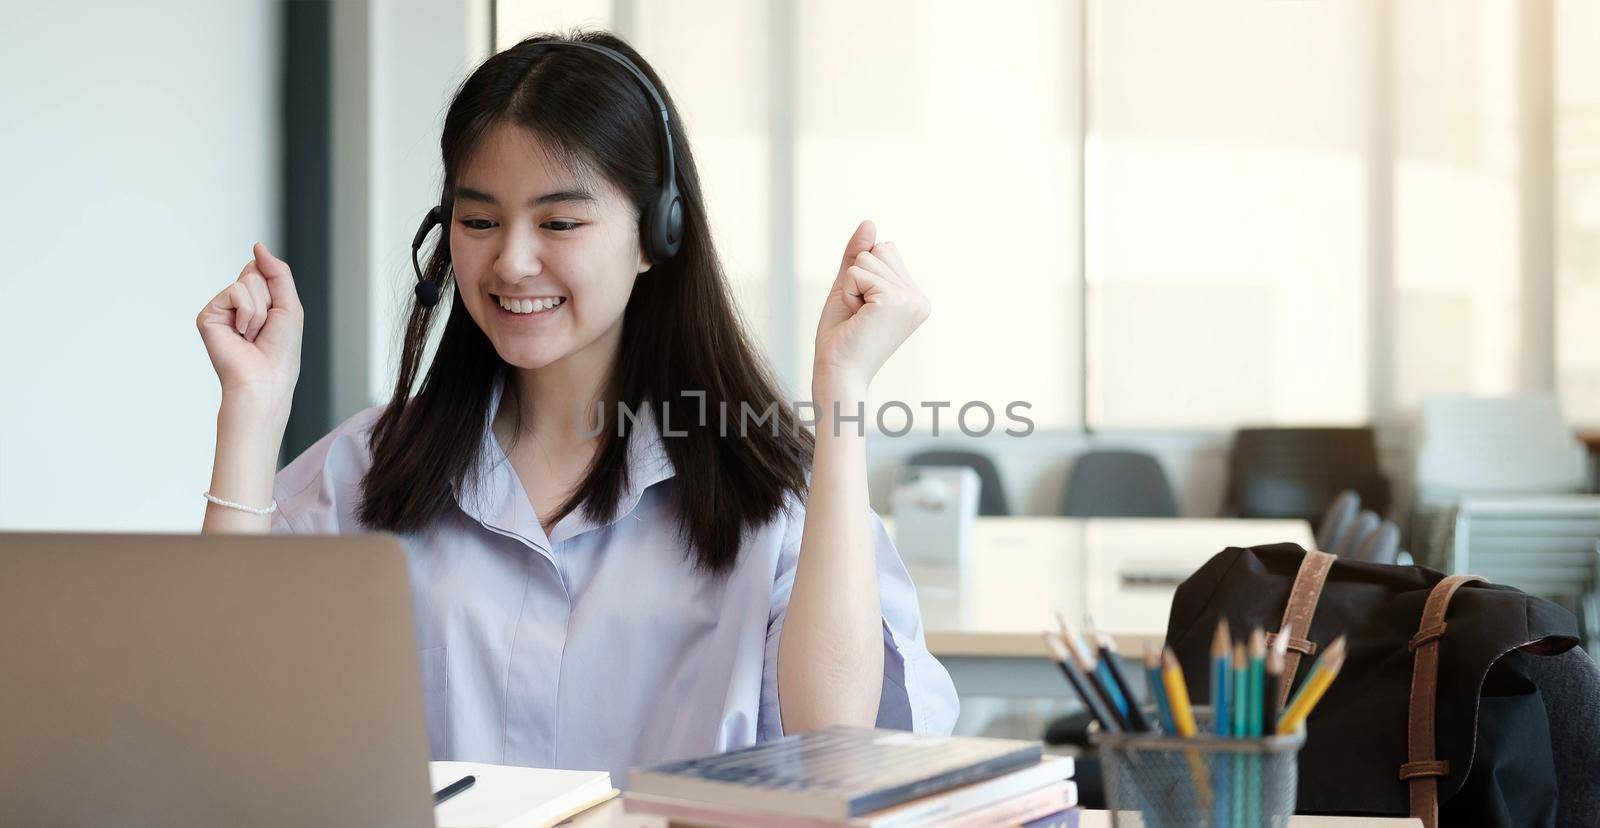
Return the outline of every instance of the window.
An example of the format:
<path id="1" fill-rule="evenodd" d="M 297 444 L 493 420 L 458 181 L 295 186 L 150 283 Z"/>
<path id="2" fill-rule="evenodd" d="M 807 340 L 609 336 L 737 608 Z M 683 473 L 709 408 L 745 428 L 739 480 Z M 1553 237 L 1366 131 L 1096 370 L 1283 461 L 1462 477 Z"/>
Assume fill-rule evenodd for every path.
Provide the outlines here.
<path id="1" fill-rule="evenodd" d="M 796 130 L 795 273 L 795 375 L 808 389 L 812 336 L 849 233 L 861 218 L 871 218 L 904 252 L 914 277 L 934 301 L 933 315 L 874 381 L 874 401 L 903 400 L 914 408 L 922 401 L 986 402 L 1005 428 L 1004 406 L 1015 399 L 1033 403 L 1029 415 L 1040 429 L 1075 427 L 1078 422 L 1078 226 L 1077 19 L 1070 5 L 1050 0 L 1011 0 L 997 3 L 827 0 L 797 5 Z M 918 428 L 932 425 L 919 415 Z"/>
<path id="2" fill-rule="evenodd" d="M 1090 425 L 1118 429 L 1211 429 L 1246 423 L 1359 423 L 1367 414 L 1366 303 L 1366 19 L 1364 5 L 1339 3 L 1264 3 L 1246 0 L 1176 3 L 1155 0 L 1092 2 L 1088 184 L 1088 380 Z"/>
<path id="3" fill-rule="evenodd" d="M 1522 240 L 1521 236 L 1522 134 L 1517 92 L 1517 9 L 1507 1 L 1477 1 L 1446 4 L 1394 4 L 1395 61 L 1394 260 L 1395 355 L 1393 380 L 1396 406 L 1412 410 L 1428 395 L 1444 393 L 1504 394 L 1518 390 L 1524 381 Z"/>
<path id="4" fill-rule="evenodd" d="M 1557 315 L 1558 380 L 1568 420 L 1591 427 L 1600 426 L 1600 295 L 1600 54 L 1592 45 L 1600 41 L 1600 7 L 1589 0 L 1560 0 L 1556 5 L 1555 131 L 1556 139 L 1556 243 L 1557 283 L 1555 291 Z"/>
<path id="5" fill-rule="evenodd" d="M 807 397 L 816 322 L 850 232 L 866 217 L 902 249 L 916 279 L 935 300 L 935 314 L 874 381 L 874 400 L 987 402 L 1005 429 L 1005 405 L 1025 399 L 1037 428 L 1075 427 L 1079 423 L 1077 17 L 1072 6 L 1049 0 L 1011 0 L 979 7 L 964 2 L 747 2 L 736 0 L 623 4 L 577 14 L 553 3 L 500 1 L 498 41 L 503 49 L 527 34 L 582 22 L 613 26 L 649 58 L 679 105 L 695 151 L 717 242 L 743 311 L 793 395 Z M 1004 19 L 1005 38 L 973 38 Z M 840 37 L 848 31 L 873 32 L 872 37 Z M 918 429 L 932 421 L 919 411 Z"/>
<path id="6" fill-rule="evenodd" d="M 860 218 L 875 218 L 935 301 L 935 314 L 875 381 L 877 400 L 1029 401 L 1039 429 L 1212 431 L 1248 424 L 1357 424 L 1406 414 L 1431 393 L 1503 393 L 1560 386 L 1572 419 L 1600 422 L 1600 266 L 1600 63 L 1585 46 L 1600 33 L 1600 13 L 1582 0 L 1470 0 L 1455 4 L 1006 0 L 999 3 L 692 0 L 568 3 L 499 0 L 502 47 L 530 31 L 585 22 L 613 26 L 651 58 L 678 100 L 697 152 L 719 245 L 746 315 L 795 394 L 807 390 L 815 322 L 847 235 Z"/>

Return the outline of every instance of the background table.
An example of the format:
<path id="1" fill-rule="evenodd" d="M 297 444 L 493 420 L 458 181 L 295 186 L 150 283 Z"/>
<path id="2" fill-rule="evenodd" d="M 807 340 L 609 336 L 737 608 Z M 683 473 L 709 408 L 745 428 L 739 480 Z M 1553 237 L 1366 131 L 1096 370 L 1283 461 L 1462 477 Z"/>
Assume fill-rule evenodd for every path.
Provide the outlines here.
<path id="1" fill-rule="evenodd" d="M 1163 641 L 1175 587 L 1224 547 L 1290 542 L 1314 548 L 1311 526 L 1304 520 L 1216 519 L 1151 519 L 1020 517 L 979 518 L 975 524 L 971 561 L 966 565 L 921 558 L 918 550 L 900 549 L 917 589 L 927 644 L 949 671 L 962 696 L 1038 697 L 1067 696 L 1071 691 L 1050 659 L 1040 633 L 1056 626 L 1054 614 L 1059 609 L 1076 625 L 1091 615 L 1097 628 L 1110 634 L 1123 654 L 1141 655 L 1145 641 Z"/>

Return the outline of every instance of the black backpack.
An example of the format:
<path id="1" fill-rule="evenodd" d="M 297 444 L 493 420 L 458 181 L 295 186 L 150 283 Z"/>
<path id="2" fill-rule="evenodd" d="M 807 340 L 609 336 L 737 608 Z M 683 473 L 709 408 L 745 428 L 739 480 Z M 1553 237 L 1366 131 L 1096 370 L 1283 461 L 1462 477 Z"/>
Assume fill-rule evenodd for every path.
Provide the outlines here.
<path id="1" fill-rule="evenodd" d="M 1560 605 L 1471 576 L 1447 576 L 1431 569 L 1340 560 L 1290 544 L 1224 549 L 1177 588 L 1166 637 L 1183 666 L 1195 703 L 1208 703 L 1209 653 L 1217 621 L 1225 616 L 1234 631 L 1258 626 L 1273 632 L 1292 622 L 1284 693 L 1309 670 L 1310 657 L 1341 634 L 1349 635 L 1343 669 L 1307 722 L 1307 741 L 1299 756 L 1298 812 L 1304 813 L 1419 817 L 1425 824 L 1535 826 L 1556 824 L 1557 793 L 1547 710 L 1530 673 L 1531 660 L 1564 652 L 1578 644 L 1576 619 Z"/>

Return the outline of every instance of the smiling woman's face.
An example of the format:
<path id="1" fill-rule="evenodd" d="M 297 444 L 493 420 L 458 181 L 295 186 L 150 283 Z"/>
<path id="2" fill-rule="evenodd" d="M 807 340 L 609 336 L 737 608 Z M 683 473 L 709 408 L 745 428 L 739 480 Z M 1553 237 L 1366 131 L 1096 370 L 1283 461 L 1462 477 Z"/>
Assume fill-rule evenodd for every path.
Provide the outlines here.
<path id="1" fill-rule="evenodd" d="M 499 123 L 484 134 L 457 179 L 449 241 L 460 301 L 508 364 L 525 369 L 542 368 L 575 355 L 595 368 L 609 367 L 620 341 L 622 316 L 638 274 L 649 268 L 640 248 L 637 214 L 624 195 L 597 173 L 569 170 L 528 129 Z"/>

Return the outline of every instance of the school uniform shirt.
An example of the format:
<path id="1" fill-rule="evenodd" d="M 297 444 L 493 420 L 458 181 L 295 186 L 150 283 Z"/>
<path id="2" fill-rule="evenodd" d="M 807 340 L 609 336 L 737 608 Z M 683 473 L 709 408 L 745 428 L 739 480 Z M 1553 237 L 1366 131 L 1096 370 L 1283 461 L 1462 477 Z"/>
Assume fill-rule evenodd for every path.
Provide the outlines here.
<path id="1" fill-rule="evenodd" d="M 424 531 L 401 535 L 411 582 L 430 758 L 556 768 L 608 770 L 620 786 L 629 768 L 737 748 L 782 736 L 776 661 L 801 542 L 805 506 L 793 498 L 779 517 L 750 533 L 726 579 L 695 573 L 669 504 L 669 487 L 678 485 L 653 415 L 642 416 L 628 443 L 629 476 L 614 520 L 597 524 L 577 509 L 557 523 L 547 537 L 513 468 L 490 428 L 504 388 L 496 387 L 479 442 L 478 472 L 454 491 L 454 506 Z M 869 513 L 881 602 L 884 670 L 877 726 L 948 735 L 956 720 L 958 701 L 948 673 L 926 649 L 915 588 L 878 515 Z M 330 534 L 365 532 L 353 516 L 361 479 L 371 462 L 367 441 L 382 406 L 354 415 L 282 470 L 276 478 L 273 532 Z"/>

